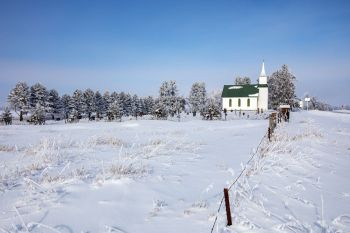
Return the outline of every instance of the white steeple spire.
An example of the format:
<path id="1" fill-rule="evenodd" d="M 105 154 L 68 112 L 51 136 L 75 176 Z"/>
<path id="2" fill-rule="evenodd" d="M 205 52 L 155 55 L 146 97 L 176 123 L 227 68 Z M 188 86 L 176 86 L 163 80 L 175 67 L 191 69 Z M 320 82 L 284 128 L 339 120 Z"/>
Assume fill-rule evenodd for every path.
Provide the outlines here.
<path id="1" fill-rule="evenodd" d="M 265 67 L 264 66 L 264 60 L 263 60 L 261 73 L 260 76 L 261 77 L 266 77 Z"/>
<path id="2" fill-rule="evenodd" d="M 267 78 L 265 70 L 264 62 L 263 60 L 262 67 L 262 68 L 259 79 L 259 84 L 267 84 Z"/>

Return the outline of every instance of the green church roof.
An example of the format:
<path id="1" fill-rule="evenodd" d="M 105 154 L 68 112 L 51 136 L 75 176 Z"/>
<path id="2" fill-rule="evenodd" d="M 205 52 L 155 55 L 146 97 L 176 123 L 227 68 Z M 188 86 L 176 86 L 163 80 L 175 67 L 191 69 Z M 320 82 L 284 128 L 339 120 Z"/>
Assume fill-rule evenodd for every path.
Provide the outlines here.
<path id="1" fill-rule="evenodd" d="M 259 93 L 259 91 L 258 87 L 263 87 L 266 85 L 260 85 L 256 84 L 250 85 L 252 84 L 249 84 L 245 85 L 224 85 L 222 93 L 222 97 L 254 97 L 250 95 L 255 95 Z"/>

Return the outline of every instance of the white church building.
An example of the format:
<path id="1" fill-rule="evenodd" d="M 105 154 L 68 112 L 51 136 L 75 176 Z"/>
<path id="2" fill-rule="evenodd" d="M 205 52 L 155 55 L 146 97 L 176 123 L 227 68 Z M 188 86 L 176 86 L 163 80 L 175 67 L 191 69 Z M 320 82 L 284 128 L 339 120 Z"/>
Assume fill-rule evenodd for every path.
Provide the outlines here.
<path id="1" fill-rule="evenodd" d="M 259 108 L 259 112 L 268 110 L 268 91 L 267 78 L 264 65 L 264 62 L 263 62 L 258 84 L 234 85 L 224 85 L 222 93 L 222 108 L 228 111 L 236 110 L 249 111 L 257 111 Z"/>

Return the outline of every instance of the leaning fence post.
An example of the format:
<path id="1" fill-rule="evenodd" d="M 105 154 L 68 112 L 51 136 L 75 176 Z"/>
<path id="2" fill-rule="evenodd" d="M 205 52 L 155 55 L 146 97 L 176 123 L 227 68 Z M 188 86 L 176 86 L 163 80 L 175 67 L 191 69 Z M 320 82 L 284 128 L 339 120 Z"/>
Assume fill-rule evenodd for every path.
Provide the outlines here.
<path id="1" fill-rule="evenodd" d="M 229 197 L 228 190 L 227 188 L 224 188 L 225 205 L 226 207 L 227 222 L 227 226 L 231 226 L 232 224 L 231 212 L 230 207 Z"/>

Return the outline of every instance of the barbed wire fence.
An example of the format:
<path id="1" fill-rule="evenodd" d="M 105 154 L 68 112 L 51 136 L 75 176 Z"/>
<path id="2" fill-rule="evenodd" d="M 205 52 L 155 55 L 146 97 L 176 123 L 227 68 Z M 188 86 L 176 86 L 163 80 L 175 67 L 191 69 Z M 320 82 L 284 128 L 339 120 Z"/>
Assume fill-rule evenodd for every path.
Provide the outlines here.
<path id="1" fill-rule="evenodd" d="M 251 156 L 245 164 L 245 165 L 239 174 L 229 186 L 228 188 L 227 188 L 229 192 L 242 176 L 247 169 L 252 160 L 259 154 L 259 150 L 264 140 L 264 139 L 268 139 L 270 142 L 271 136 L 271 132 L 270 128 L 269 128 L 267 133 L 262 137 L 256 149 L 256 150 Z M 220 211 L 225 198 L 225 196 L 223 195 L 220 202 L 218 209 L 216 213 L 216 216 L 211 229 L 211 233 L 213 233 L 214 228 L 217 222 Z M 216 194 L 212 197 L 211 198 L 219 196 L 221 194 L 222 196 L 222 192 Z"/>

